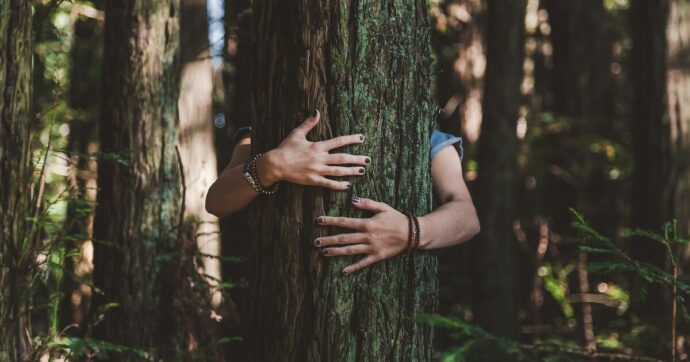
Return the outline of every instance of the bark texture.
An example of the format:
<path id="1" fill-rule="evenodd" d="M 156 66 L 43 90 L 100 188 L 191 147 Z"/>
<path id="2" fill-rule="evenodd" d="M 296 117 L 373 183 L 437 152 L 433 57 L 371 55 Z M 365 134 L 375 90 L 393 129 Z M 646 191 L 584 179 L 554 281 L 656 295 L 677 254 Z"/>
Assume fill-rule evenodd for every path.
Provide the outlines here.
<path id="1" fill-rule="evenodd" d="M 106 303 L 118 303 L 117 307 L 106 312 L 104 321 L 95 328 L 95 338 L 149 351 L 155 355 L 163 356 L 192 349 L 196 341 L 187 340 L 187 327 L 174 312 L 185 300 L 178 298 L 186 279 L 185 268 L 180 266 L 183 232 L 179 227 L 183 210 L 179 160 L 175 147 L 178 138 L 177 113 L 179 66 L 179 0 L 109 0 L 106 6 L 103 76 L 103 99 L 99 137 L 102 154 L 98 167 L 99 185 L 94 231 L 95 248 L 94 261 L 94 284 L 103 292 L 95 295 L 93 313 L 95 318 Z M 110 359 L 136 360 L 135 355 L 123 354 Z"/>
<path id="2" fill-rule="evenodd" d="M 32 36 L 31 5 L 29 1 L 16 0 L 0 1 L 0 267 L 0 360 L 21 361 L 31 359 L 32 345 L 29 317 L 31 273 L 37 250 L 27 232 L 28 228 L 25 219 L 29 212 L 30 158 L 30 128 Z"/>
<path id="3" fill-rule="evenodd" d="M 525 1 L 507 0 L 489 0 L 487 6 L 487 64 L 484 87 L 482 131 L 479 146 L 479 174 L 477 182 L 479 194 L 477 205 L 482 230 L 476 243 L 475 270 L 475 314 L 478 322 L 490 332 L 507 337 L 517 337 L 517 245 L 512 230 L 512 223 L 514 218 L 516 183 L 516 161 L 517 147 L 516 124 L 521 103 L 520 85 L 522 77 Z"/>
<path id="4" fill-rule="evenodd" d="M 350 197 L 357 195 L 385 202 L 401 211 L 422 214 L 430 211 L 432 198 L 429 168 L 429 137 L 434 116 L 430 88 L 430 45 L 426 3 L 422 0 L 296 1 L 269 0 L 254 2 L 255 29 L 252 110 L 255 123 L 253 148 L 257 153 L 275 147 L 304 118 L 296 116 L 301 110 L 318 108 L 323 120 L 309 136 L 311 140 L 320 140 L 341 135 L 362 133 L 368 138 L 363 145 L 342 150 L 373 157 L 366 176 L 352 179 L 352 192 L 334 193 L 315 188 L 284 184 L 275 196 L 258 198 L 251 209 L 252 237 L 250 268 L 249 360 L 256 361 L 380 361 L 429 361 L 432 353 L 432 328 L 414 321 L 419 314 L 433 312 L 437 301 L 436 258 L 429 253 L 417 252 L 414 257 L 400 256 L 349 276 L 341 276 L 341 268 L 359 258 L 324 259 L 312 244 L 315 237 L 343 231 L 315 227 L 312 220 L 319 215 L 365 216 L 350 205 Z"/>

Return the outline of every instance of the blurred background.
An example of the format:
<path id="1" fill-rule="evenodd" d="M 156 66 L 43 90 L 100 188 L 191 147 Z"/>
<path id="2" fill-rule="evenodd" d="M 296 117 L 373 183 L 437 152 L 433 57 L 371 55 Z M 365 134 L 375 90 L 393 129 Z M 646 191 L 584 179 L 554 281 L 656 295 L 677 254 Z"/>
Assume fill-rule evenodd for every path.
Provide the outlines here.
<path id="1" fill-rule="evenodd" d="M 538 351 L 541 360 L 596 360 L 594 350 L 609 360 L 632 354 L 667 360 L 674 345 L 676 360 L 687 360 L 688 315 L 685 309 L 690 251 L 686 246 L 690 223 L 690 0 L 526 0 L 523 13 L 513 13 L 525 27 L 514 77 L 519 77 L 520 93 L 506 97 L 499 78 L 490 87 L 485 78 L 486 64 L 504 56 L 487 46 L 493 37 L 507 37 L 512 30 L 489 15 L 487 1 L 477 0 L 428 0 L 434 64 L 433 81 L 440 129 L 464 138 L 464 177 L 482 216 L 482 236 L 439 254 L 440 314 L 428 322 L 438 325 L 435 344 L 439 359 L 505 360 Z M 93 292 L 93 241 L 90 237 L 97 186 L 98 120 L 100 104 L 104 0 L 36 1 L 34 7 L 33 107 L 37 114 L 32 131 L 33 157 L 38 168 L 44 167 L 46 216 L 41 234 L 45 247 L 39 257 L 47 260 L 36 279 L 37 295 L 45 300 L 32 319 L 35 333 L 50 350 L 68 350 L 75 356 L 90 348 L 83 330 L 69 327 L 84 322 Z M 184 161 L 195 166 L 184 173 L 204 180 L 187 193 L 203 192 L 230 160 L 234 130 L 249 124 L 249 100 L 252 37 L 251 0 L 182 0 L 180 118 L 197 129 L 184 145 L 205 159 Z M 198 198 L 188 198 L 186 212 L 196 216 L 197 244 L 203 255 L 196 260 L 209 281 L 212 323 L 223 355 L 229 360 L 242 354 L 242 317 L 246 307 L 246 260 L 248 249 L 243 214 L 219 222 L 207 214 Z M 496 125 L 482 122 L 499 100 L 513 104 L 518 112 L 512 123 Z M 492 167 L 497 180 L 481 180 L 480 171 Z M 500 143 L 501 137 L 514 138 L 516 145 Z M 481 310 L 497 311 L 498 321 Z"/>

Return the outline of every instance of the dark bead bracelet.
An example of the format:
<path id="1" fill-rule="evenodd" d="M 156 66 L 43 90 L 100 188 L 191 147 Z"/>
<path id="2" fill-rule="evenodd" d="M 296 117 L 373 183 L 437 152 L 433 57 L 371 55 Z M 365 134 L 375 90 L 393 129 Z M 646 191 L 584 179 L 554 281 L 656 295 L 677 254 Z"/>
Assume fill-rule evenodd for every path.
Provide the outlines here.
<path id="1" fill-rule="evenodd" d="M 263 194 L 270 195 L 274 194 L 277 190 L 279 185 L 277 182 L 268 188 L 264 188 L 261 184 L 260 180 L 258 176 L 256 164 L 258 159 L 264 155 L 260 153 L 255 155 L 246 162 L 244 166 L 244 176 L 250 184 L 253 189 L 258 193 Z"/>

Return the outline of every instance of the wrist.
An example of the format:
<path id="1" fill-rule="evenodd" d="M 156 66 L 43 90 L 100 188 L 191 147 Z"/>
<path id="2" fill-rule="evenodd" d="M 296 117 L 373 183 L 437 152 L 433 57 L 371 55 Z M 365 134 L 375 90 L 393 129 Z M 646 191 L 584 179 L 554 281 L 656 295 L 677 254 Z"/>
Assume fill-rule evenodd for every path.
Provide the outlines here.
<path id="1" fill-rule="evenodd" d="M 430 249 L 431 240 L 430 235 L 427 218 L 425 216 L 417 217 L 419 226 L 419 244 L 417 245 L 417 249 L 424 250 Z"/>
<path id="2" fill-rule="evenodd" d="M 282 178 L 282 173 L 280 169 L 281 164 L 279 160 L 279 156 L 277 150 L 272 150 L 263 154 L 257 161 L 257 173 L 259 178 L 258 182 L 260 182 L 262 186 L 266 187 L 271 185 L 281 180 Z"/>

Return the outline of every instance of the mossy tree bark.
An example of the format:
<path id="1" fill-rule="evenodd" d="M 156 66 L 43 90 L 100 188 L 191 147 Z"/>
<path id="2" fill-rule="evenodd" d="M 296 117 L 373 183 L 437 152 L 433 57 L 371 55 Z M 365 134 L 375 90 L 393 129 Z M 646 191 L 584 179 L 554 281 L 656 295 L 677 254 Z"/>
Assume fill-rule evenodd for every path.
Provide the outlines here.
<path id="1" fill-rule="evenodd" d="M 437 301 L 436 260 L 430 253 L 418 252 L 413 256 L 402 255 L 349 276 L 342 276 L 341 268 L 359 258 L 324 259 L 313 246 L 314 237 L 343 231 L 334 229 L 327 230 L 314 226 L 313 219 L 318 215 L 366 216 L 351 206 L 350 198 L 355 195 L 386 202 L 400 211 L 421 214 L 430 211 L 432 198 L 429 164 L 429 142 L 431 126 L 435 118 L 430 91 L 430 45 L 426 3 L 422 0 L 303 1 L 266 0 L 254 2 L 255 30 L 252 109 L 255 123 L 253 149 L 257 153 L 275 147 L 303 118 L 296 116 L 301 110 L 318 108 L 323 120 L 309 136 L 312 141 L 341 135 L 362 133 L 368 138 L 363 145 L 341 150 L 371 156 L 373 160 L 364 177 L 352 179 L 352 191 L 337 193 L 317 188 L 283 184 L 276 195 L 257 199 L 251 209 L 252 233 L 250 268 L 249 359 L 255 361 L 279 360 L 312 361 L 382 361 L 431 361 L 432 328 L 414 321 L 420 314 L 433 312 Z"/>
<path id="2" fill-rule="evenodd" d="M 92 313 L 94 319 L 107 303 L 118 303 L 117 307 L 105 313 L 105 319 L 95 328 L 94 337 L 110 342 L 150 351 L 156 356 L 169 356 L 175 352 L 185 351 L 199 341 L 189 340 L 183 314 L 175 313 L 176 308 L 185 307 L 186 299 L 179 294 L 186 292 L 188 259 L 184 265 L 182 218 L 183 204 L 179 159 L 175 147 L 178 140 L 177 113 L 179 70 L 179 0 L 108 0 L 106 6 L 103 76 L 103 99 L 99 138 L 102 155 L 98 166 L 99 188 L 94 226 L 94 285 L 103 292 L 94 294 Z M 133 360 L 136 356 L 123 354 L 110 359 Z"/>
<path id="3" fill-rule="evenodd" d="M 484 87 L 482 131 L 479 146 L 479 173 L 477 182 L 479 194 L 477 205 L 482 230 L 476 243 L 475 270 L 475 315 L 479 323 L 492 333 L 509 337 L 517 337 L 517 243 L 512 231 L 515 206 L 516 178 L 516 156 L 518 149 L 516 125 L 522 98 L 520 90 L 524 52 L 524 17 L 527 3 L 523 0 L 490 0 L 487 4 L 487 64 Z"/>
<path id="4" fill-rule="evenodd" d="M 29 317 L 31 304 L 29 283 L 33 274 L 32 270 L 38 251 L 27 232 L 26 217 L 29 211 L 30 157 L 31 91 L 32 27 L 30 2 L 21 0 L 0 1 L 0 191 L 0 285 L 0 359 L 12 361 L 30 360 L 33 356 Z"/>

